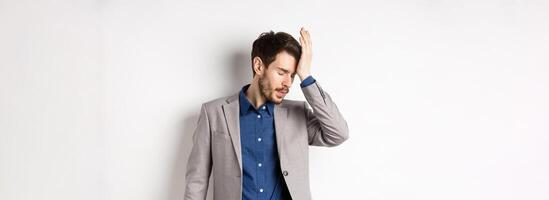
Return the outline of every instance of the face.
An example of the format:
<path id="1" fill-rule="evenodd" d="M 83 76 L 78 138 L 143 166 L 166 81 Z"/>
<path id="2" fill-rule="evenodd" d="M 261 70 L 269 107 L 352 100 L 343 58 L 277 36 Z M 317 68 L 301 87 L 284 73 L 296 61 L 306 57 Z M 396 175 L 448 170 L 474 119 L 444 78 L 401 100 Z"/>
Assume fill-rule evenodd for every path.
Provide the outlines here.
<path id="1" fill-rule="evenodd" d="M 255 74 L 258 76 L 259 88 L 262 94 L 267 100 L 272 102 L 276 104 L 280 104 L 285 96 L 289 91 L 294 79 L 297 65 L 295 58 L 283 50 L 282 52 L 278 53 L 275 60 L 266 68 L 263 68 L 264 72 L 261 74 Z"/>

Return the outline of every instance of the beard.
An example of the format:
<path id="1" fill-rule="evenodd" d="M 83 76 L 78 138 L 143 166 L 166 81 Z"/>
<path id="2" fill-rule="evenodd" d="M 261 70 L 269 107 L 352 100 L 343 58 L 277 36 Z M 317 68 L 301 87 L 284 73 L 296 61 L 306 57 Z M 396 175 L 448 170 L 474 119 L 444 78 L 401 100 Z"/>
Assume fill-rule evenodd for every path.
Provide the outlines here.
<path id="1" fill-rule="evenodd" d="M 280 99 L 276 98 L 275 97 L 274 92 L 279 91 L 289 91 L 289 89 L 287 88 L 280 88 L 274 89 L 270 86 L 269 82 L 266 78 L 262 77 L 259 77 L 258 81 L 259 83 L 259 89 L 262 96 L 268 101 L 270 101 L 276 104 L 280 104 L 281 103 L 283 98 Z"/>

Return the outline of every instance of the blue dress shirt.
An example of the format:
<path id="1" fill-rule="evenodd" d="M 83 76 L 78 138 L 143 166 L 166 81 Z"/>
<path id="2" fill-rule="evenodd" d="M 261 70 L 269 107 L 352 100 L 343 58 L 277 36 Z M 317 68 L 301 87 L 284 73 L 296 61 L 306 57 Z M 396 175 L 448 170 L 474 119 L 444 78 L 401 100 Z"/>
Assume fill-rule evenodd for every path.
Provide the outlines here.
<path id="1" fill-rule="evenodd" d="M 242 200 L 287 200 L 291 199 L 290 195 L 283 177 L 281 171 L 276 141 L 276 137 L 274 125 L 274 115 L 275 103 L 268 101 L 256 109 L 249 101 L 246 97 L 245 93 L 251 84 L 247 84 L 241 89 L 239 97 L 240 111 L 240 116 L 241 148 L 243 171 Z M 306 78 L 299 84 L 302 88 L 312 84 L 316 81 L 311 75 Z"/>

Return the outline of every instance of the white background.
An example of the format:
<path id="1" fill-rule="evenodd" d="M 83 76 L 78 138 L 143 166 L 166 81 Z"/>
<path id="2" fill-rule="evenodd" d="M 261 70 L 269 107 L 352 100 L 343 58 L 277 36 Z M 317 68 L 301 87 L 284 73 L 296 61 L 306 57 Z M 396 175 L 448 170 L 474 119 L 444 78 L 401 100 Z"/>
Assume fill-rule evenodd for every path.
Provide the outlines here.
<path id="1" fill-rule="evenodd" d="M 313 198 L 319 200 L 348 199 L 388 200 L 511 200 L 549 200 L 549 16 L 549 2 L 540 0 L 398 1 L 220 1 L 158 1 L 68 0 L 46 1 L 0 0 L 0 200 L 54 199 L 59 200 L 177 200 L 184 194 L 184 172 L 201 103 L 234 93 L 251 80 L 250 53 L 252 41 L 262 32 L 270 30 L 288 32 L 297 38 L 300 26 L 306 26 L 312 34 L 314 56 L 312 74 L 333 98 L 349 124 L 350 140 L 335 148 L 310 147 L 310 170 Z M 304 100 L 296 78 L 288 98 Z"/>

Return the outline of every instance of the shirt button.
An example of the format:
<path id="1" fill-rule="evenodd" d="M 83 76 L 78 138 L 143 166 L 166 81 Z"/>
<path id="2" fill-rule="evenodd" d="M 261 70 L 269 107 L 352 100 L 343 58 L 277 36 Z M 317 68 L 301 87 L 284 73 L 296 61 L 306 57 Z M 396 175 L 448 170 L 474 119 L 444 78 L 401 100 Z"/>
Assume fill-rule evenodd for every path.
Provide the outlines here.
<path id="1" fill-rule="evenodd" d="M 261 118 L 261 115 L 257 115 L 257 118 Z"/>
<path id="2" fill-rule="evenodd" d="M 260 142 L 261 142 L 262 138 L 260 138 L 256 139 Z"/>
<path id="3" fill-rule="evenodd" d="M 258 163 L 258 166 L 261 167 L 262 165 L 262 163 Z"/>
<path id="4" fill-rule="evenodd" d="M 258 191 L 263 192 L 263 189 L 262 188 Z"/>
<path id="5" fill-rule="evenodd" d="M 266 109 L 265 105 L 264 107 L 263 105 L 262 109 Z"/>

